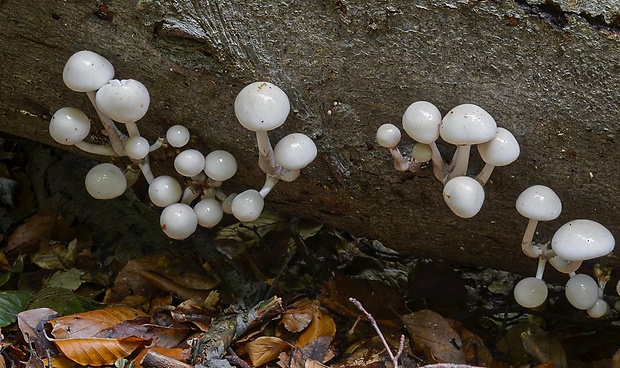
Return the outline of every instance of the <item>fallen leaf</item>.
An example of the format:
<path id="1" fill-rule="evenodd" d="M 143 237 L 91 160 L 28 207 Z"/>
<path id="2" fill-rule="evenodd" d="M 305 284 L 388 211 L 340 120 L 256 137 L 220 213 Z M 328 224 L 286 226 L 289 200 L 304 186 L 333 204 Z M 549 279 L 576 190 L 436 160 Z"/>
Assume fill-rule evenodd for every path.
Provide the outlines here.
<path id="1" fill-rule="evenodd" d="M 0 291 L 0 327 L 4 327 L 16 321 L 18 313 L 24 311 L 32 299 L 32 295 L 29 291 L 15 290 L 9 291 Z"/>
<path id="2" fill-rule="evenodd" d="M 49 352 L 52 352 L 52 356 L 57 354 L 57 351 L 54 345 L 49 341 L 45 335 L 45 323 L 51 319 L 57 317 L 58 313 L 51 309 L 47 308 L 39 308 L 35 309 L 32 309 L 21 312 L 17 315 L 18 326 L 26 342 L 33 345 L 37 353 L 41 357 L 46 357 Z"/>
<path id="3" fill-rule="evenodd" d="M 422 310 L 413 314 L 407 314 L 402 317 L 405 325 L 414 342 L 416 351 L 426 352 L 428 362 L 462 364 L 466 363 L 465 355 L 461 348 L 462 344 L 461 338 L 452 328 L 444 317 L 430 310 Z"/>
<path id="4" fill-rule="evenodd" d="M 149 341 L 148 339 L 133 337 L 127 337 L 119 339 L 93 338 L 50 339 L 66 357 L 81 365 L 87 366 L 91 365 L 93 366 L 112 365 L 117 359 L 127 357 L 135 350 Z"/>
<path id="5" fill-rule="evenodd" d="M 327 336 L 325 337 L 334 338 L 336 330 L 336 326 L 334 320 L 328 315 L 324 314 L 319 310 L 314 316 L 311 323 L 301 335 L 300 335 L 295 343 L 295 347 L 302 347 L 310 343 L 320 337 Z"/>
<path id="6" fill-rule="evenodd" d="M 254 366 L 257 367 L 278 358 L 279 354 L 284 351 L 290 349 L 290 345 L 285 341 L 277 337 L 265 336 L 261 336 L 250 342 L 245 345 L 245 349 L 249 356 Z"/>
<path id="7" fill-rule="evenodd" d="M 49 322 L 52 327 L 52 335 L 57 339 L 93 337 L 103 330 L 111 328 L 124 321 L 132 320 L 138 317 L 149 317 L 146 314 L 135 309 L 123 306 L 114 306 L 106 308 L 68 316 L 56 318 Z"/>
<path id="8" fill-rule="evenodd" d="M 287 330 L 295 333 L 303 330 L 311 323 L 319 308 L 319 301 L 304 298 L 292 304 L 285 312 L 282 317 L 282 323 Z"/>
<path id="9" fill-rule="evenodd" d="M 18 226 L 9 236 L 7 241 L 7 245 L 5 249 L 6 253 L 16 252 L 20 250 L 20 248 L 33 244 L 37 246 L 40 244 L 47 244 L 49 241 L 58 215 L 57 211 L 49 211 L 45 212 L 41 212 L 34 215 L 24 223 Z"/>

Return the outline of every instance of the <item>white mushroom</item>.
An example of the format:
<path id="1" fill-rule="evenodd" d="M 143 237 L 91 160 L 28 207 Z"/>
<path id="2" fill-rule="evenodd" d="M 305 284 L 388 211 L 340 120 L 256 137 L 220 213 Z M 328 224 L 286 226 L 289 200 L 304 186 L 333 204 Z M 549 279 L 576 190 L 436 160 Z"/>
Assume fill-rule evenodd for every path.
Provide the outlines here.
<path id="1" fill-rule="evenodd" d="M 549 221 L 558 217 L 562 210 L 562 204 L 558 196 L 551 188 L 541 185 L 535 185 L 528 188 L 521 193 L 517 199 L 516 204 L 517 211 L 523 216 L 529 219 L 529 221 L 523 236 L 522 243 L 522 250 L 528 257 L 537 258 L 541 256 L 542 250 L 532 243 L 533 237 L 539 220 L 540 221 Z"/>
<path id="2" fill-rule="evenodd" d="M 148 190 L 149 198 L 153 204 L 159 207 L 166 207 L 174 203 L 179 202 L 183 194 L 183 190 L 177 180 L 167 175 L 162 175 L 155 178 L 150 184 Z"/>
<path id="3" fill-rule="evenodd" d="M 576 309 L 585 310 L 592 308 L 599 298 L 599 287 L 595 280 L 590 276 L 583 274 L 577 274 L 569 279 L 565 287 L 565 293 L 568 300 Z"/>
<path id="4" fill-rule="evenodd" d="M 224 213 L 222 207 L 218 201 L 212 198 L 205 198 L 197 203 L 194 207 L 194 210 L 197 216 L 198 220 L 198 224 L 203 227 L 210 228 L 214 227 L 220 222 L 223 217 Z"/>
<path id="5" fill-rule="evenodd" d="M 264 199 L 259 192 L 253 189 L 249 189 L 235 196 L 231 204 L 232 213 L 240 222 L 250 222 L 256 220 L 260 215 L 264 206 Z"/>
<path id="6" fill-rule="evenodd" d="M 316 158 L 317 154 L 317 148 L 312 139 L 301 133 L 292 133 L 281 139 L 276 145 L 274 149 L 275 160 L 280 166 L 287 170 L 299 170 L 304 168 Z"/>
<path id="7" fill-rule="evenodd" d="M 89 194 L 96 199 L 111 199 L 119 196 L 124 193 L 127 187 L 127 181 L 125 176 L 121 170 L 115 165 L 108 163 L 102 163 L 90 169 L 85 178 L 85 186 Z"/>
<path id="8" fill-rule="evenodd" d="M 466 175 L 471 145 L 484 143 L 490 140 L 495 136 L 497 127 L 496 123 L 492 116 L 479 106 L 471 104 L 462 104 L 449 111 L 444 117 L 440 126 L 440 136 L 447 142 L 457 146 L 453 159 L 448 168 L 449 174 L 446 180 L 449 180 L 454 177 Z"/>
<path id="9" fill-rule="evenodd" d="M 237 171 L 237 162 L 233 155 L 226 151 L 220 150 L 214 150 L 205 157 L 205 162 L 204 171 L 207 175 L 207 176 L 213 180 L 221 182 L 230 179 Z"/>
<path id="10" fill-rule="evenodd" d="M 96 104 L 102 113 L 114 120 L 125 124 L 129 135 L 133 137 L 139 135 L 135 122 L 143 117 L 147 112 L 150 102 L 150 97 L 147 89 L 141 82 L 131 79 L 126 80 L 110 80 L 109 83 L 101 87 L 96 94 Z"/>
<path id="11" fill-rule="evenodd" d="M 431 103 L 426 101 L 418 101 L 413 103 L 408 107 L 403 115 L 402 120 L 403 127 L 407 134 L 413 139 L 418 142 L 429 146 L 431 150 L 431 158 L 433 165 L 434 174 L 437 179 L 443 182 L 447 173 L 446 170 L 446 165 L 435 143 L 440 134 L 441 114 L 437 107 Z"/>
<path id="12" fill-rule="evenodd" d="M 583 261 L 604 256 L 613 251 L 615 244 L 615 239 L 609 230 L 599 223 L 591 220 L 580 219 L 571 221 L 563 225 L 557 230 L 552 239 L 552 249 L 557 256 L 569 261 Z"/>
<path id="13" fill-rule="evenodd" d="M 458 216 L 464 218 L 470 218 L 476 215 L 481 208 L 484 201 L 485 195 L 484 190 L 479 182 L 472 178 L 465 176 L 460 176 L 449 180 L 444 186 L 443 197 L 449 208 Z"/>
<path id="14" fill-rule="evenodd" d="M 196 214 L 193 209 L 189 205 L 182 203 L 175 203 L 166 207 L 162 212 L 160 218 L 160 225 L 165 234 L 172 239 L 181 240 L 185 239 L 195 232 L 198 224 L 198 219 Z"/>
<path id="15" fill-rule="evenodd" d="M 505 166 L 515 161 L 518 157 L 520 153 L 520 148 L 518 143 L 513 134 L 504 128 L 498 127 L 494 138 L 477 146 L 479 153 L 485 164 L 482 170 L 475 178 L 483 185 L 485 185 L 489 178 L 494 168 L 498 166 Z"/>
<path id="16" fill-rule="evenodd" d="M 514 296 L 517 303 L 526 308 L 535 308 L 543 304 L 547 298 L 548 294 L 548 289 L 544 281 L 535 277 L 527 277 L 518 282 L 514 289 Z"/>
<path id="17" fill-rule="evenodd" d="M 96 91 L 111 80 L 114 76 L 114 67 L 107 59 L 94 52 L 85 50 L 74 53 L 66 62 L 63 72 L 63 80 L 67 87 L 75 91 L 82 92 Z"/>

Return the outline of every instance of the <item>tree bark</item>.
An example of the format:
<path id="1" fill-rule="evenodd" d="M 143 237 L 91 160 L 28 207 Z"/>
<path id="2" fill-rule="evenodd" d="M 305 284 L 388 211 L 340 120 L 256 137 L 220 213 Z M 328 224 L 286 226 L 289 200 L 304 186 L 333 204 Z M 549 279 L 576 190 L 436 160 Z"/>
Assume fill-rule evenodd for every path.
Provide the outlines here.
<path id="1" fill-rule="evenodd" d="M 528 220 L 517 214 L 514 204 L 519 193 L 532 184 L 550 185 L 563 201 L 563 214 L 556 220 L 539 225 L 538 241 L 549 240 L 561 224 L 580 217 L 599 221 L 619 237 L 620 223 L 615 216 L 620 202 L 620 178 L 616 166 L 620 160 L 618 107 L 620 79 L 620 11 L 614 1 L 597 1 L 607 6 L 574 10 L 562 1 L 555 5 L 532 5 L 527 2 L 428 1 L 412 2 L 407 0 L 275 2 L 254 1 L 146 0 L 110 3 L 106 15 L 95 3 L 35 0 L 31 2 L 0 0 L 0 63 L 5 73 L 0 95 L 0 131 L 53 145 L 46 129 L 51 115 L 62 106 L 76 106 L 96 118 L 85 95 L 68 90 L 61 81 L 64 62 L 76 51 L 87 49 L 100 53 L 114 63 L 117 79 L 137 79 L 146 85 L 152 98 L 149 113 L 138 123 L 142 134 L 152 142 L 173 124 L 185 124 L 193 134 L 192 146 L 204 152 L 221 148 L 235 154 L 241 170 L 224 188 L 228 192 L 261 187 L 264 177 L 258 166 L 254 135 L 237 124 L 232 107 L 236 93 L 248 83 L 264 79 L 280 86 L 291 98 L 292 111 L 286 124 L 272 133 L 272 142 L 297 130 L 315 139 L 320 154 L 295 182 L 278 184 L 266 201 L 267 208 L 331 224 L 355 234 L 379 240 L 398 251 L 423 257 L 441 258 L 460 265 L 493 267 L 533 275 L 537 262 L 522 255 L 519 243 Z M 442 188 L 429 167 L 416 174 L 394 172 L 389 152 L 379 147 L 374 138 L 377 127 L 388 121 L 398 125 L 407 106 L 418 99 L 435 103 L 443 114 L 460 103 L 477 103 L 494 116 L 499 125 L 514 133 L 521 146 L 521 157 L 509 166 L 497 168 L 485 188 L 486 200 L 480 213 L 472 219 L 462 220 L 451 213 L 442 199 Z M 476 174 L 483 166 L 474 149 L 469 173 Z M 455 148 L 439 142 L 439 151 L 449 160 Z M 157 175 L 167 171 L 171 165 L 156 160 L 153 164 Z M 93 129 L 91 139 L 102 139 L 101 132 Z M 607 258 L 603 263 L 619 266 L 618 260 Z M 413 144 L 410 139 L 402 139 L 401 149 Z"/>

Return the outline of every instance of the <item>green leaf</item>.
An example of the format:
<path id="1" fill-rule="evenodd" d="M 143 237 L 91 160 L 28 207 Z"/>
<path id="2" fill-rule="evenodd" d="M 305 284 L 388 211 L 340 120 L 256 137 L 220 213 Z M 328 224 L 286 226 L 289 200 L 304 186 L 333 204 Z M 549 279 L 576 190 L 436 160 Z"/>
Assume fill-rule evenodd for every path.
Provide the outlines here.
<path id="1" fill-rule="evenodd" d="M 32 299 L 32 294 L 27 291 L 13 290 L 15 291 L 0 291 L 0 327 L 4 327 L 16 321 L 17 317 L 17 314 L 25 310 Z"/>
<path id="2" fill-rule="evenodd" d="M 20 257 L 18 257 L 10 271 L 1 275 L 0 276 L 0 286 L 5 285 L 11 278 L 14 274 L 18 274 L 22 272 L 23 268 L 23 259 L 20 255 Z"/>

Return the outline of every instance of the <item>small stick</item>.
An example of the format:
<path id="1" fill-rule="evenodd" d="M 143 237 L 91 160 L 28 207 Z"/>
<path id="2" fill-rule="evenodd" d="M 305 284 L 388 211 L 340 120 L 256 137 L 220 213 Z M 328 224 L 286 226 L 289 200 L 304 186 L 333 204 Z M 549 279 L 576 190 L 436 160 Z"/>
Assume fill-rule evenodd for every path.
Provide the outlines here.
<path id="1" fill-rule="evenodd" d="M 229 347 L 227 350 L 228 355 L 225 356 L 225 359 L 229 361 L 232 364 L 240 368 L 251 368 L 248 364 L 239 357 L 232 348 Z"/>
<path id="2" fill-rule="evenodd" d="M 156 352 L 152 350 L 149 350 L 144 357 L 141 362 L 142 367 L 149 368 L 193 368 L 193 366 L 164 355 Z"/>
<path id="3" fill-rule="evenodd" d="M 393 363 L 394 368 L 399 368 L 398 361 L 404 349 L 404 342 L 405 338 L 403 334 L 401 336 L 399 348 L 396 354 L 393 353 L 390 347 L 380 329 L 375 319 L 370 313 L 366 311 L 360 302 L 352 297 L 348 299 L 352 303 L 362 312 L 371 324 L 376 331 L 386 349 L 389 356 Z"/>

